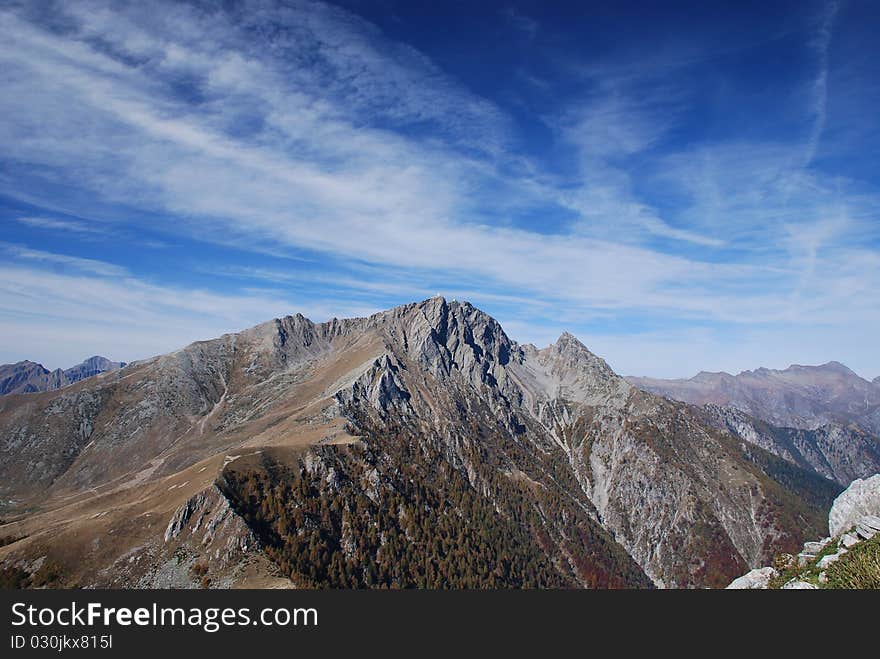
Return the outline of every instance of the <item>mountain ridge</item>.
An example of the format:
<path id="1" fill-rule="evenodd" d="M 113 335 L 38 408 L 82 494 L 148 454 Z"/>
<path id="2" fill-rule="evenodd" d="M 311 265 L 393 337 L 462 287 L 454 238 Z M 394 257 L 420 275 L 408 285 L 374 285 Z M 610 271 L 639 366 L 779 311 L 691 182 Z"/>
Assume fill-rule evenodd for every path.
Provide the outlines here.
<path id="1" fill-rule="evenodd" d="M 39 363 L 28 360 L 24 360 L 13 364 L 6 364 L 0 365 L 0 395 L 5 395 L 13 393 L 33 393 L 58 389 L 87 378 L 124 367 L 126 362 L 113 362 L 105 357 L 96 355 L 88 358 L 82 362 L 66 369 L 57 369 L 50 371 Z"/>
<path id="2" fill-rule="evenodd" d="M 831 361 L 818 366 L 792 365 L 783 370 L 760 368 L 733 375 L 725 372 L 710 373 L 704 371 L 689 379 L 666 379 L 628 376 L 627 381 L 644 390 L 695 405 L 711 404 L 730 407 L 777 426 L 813 430 L 828 424 L 835 424 L 845 427 L 854 423 L 862 430 L 876 436 L 880 434 L 880 377 L 872 381 L 865 380 L 840 362 Z"/>
<path id="3" fill-rule="evenodd" d="M 0 497 L 13 521 L 0 528 L 5 536 L 24 538 L 0 548 L 0 563 L 28 571 L 35 555 L 52 556 L 69 583 L 110 586 L 192 583 L 182 565 L 208 564 L 219 584 L 262 584 L 287 579 L 293 585 L 482 587 L 547 582 L 582 587 L 723 587 L 736 575 L 799 543 L 821 523 L 839 487 L 705 422 L 691 407 L 638 390 L 568 332 L 542 350 L 512 341 L 496 320 L 470 304 L 436 297 L 359 318 L 314 323 L 300 314 L 274 319 L 243 331 L 199 343 L 57 391 L 0 397 Z M 441 522 L 458 546 L 472 546 L 471 559 L 463 554 L 451 563 L 428 542 L 410 548 L 418 526 Z M 226 535 L 206 534 L 203 520 L 231 518 Z M 386 554 L 385 543 L 408 548 L 407 570 Z M 385 524 L 390 535 L 382 542 L 367 530 Z M 469 514 L 480 514 L 480 528 L 467 524 Z M 269 518 L 252 500 L 276 510 Z M 508 542 L 513 519 L 520 535 Z"/>

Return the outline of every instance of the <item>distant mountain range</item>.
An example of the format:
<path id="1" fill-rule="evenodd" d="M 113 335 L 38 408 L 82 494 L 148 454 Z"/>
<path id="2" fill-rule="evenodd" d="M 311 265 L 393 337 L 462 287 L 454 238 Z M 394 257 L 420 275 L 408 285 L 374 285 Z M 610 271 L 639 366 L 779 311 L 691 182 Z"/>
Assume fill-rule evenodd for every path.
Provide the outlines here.
<path id="1" fill-rule="evenodd" d="M 627 377 L 630 383 L 646 391 L 701 407 L 701 413 L 706 421 L 774 454 L 846 486 L 854 479 L 880 472 L 880 377 L 870 383 L 837 361 L 817 366 L 793 365 L 784 370 L 758 369 L 737 374 L 701 372 L 691 379 L 668 380 L 639 377 Z"/>
<path id="2" fill-rule="evenodd" d="M 0 395 L 15 393 L 31 393 L 55 390 L 96 375 L 125 367 L 125 362 L 114 362 L 102 356 L 93 356 L 70 368 L 51 371 L 45 368 L 41 364 L 29 361 L 24 361 L 13 364 L 0 365 Z"/>
<path id="3" fill-rule="evenodd" d="M 56 391 L 0 396 L 0 550 L 0 576 L 15 585 L 134 587 L 235 586 L 476 588 L 481 587 L 717 587 L 824 532 L 830 502 L 843 488 L 836 480 L 872 467 L 859 456 L 834 461 L 830 471 L 808 449 L 835 439 L 789 437 L 763 425 L 753 442 L 707 410 L 643 391 L 618 375 L 569 333 L 543 350 L 511 340 L 496 321 L 468 303 L 434 298 L 361 318 L 315 323 L 298 314 L 127 366 L 123 375 L 86 379 Z"/>
<path id="4" fill-rule="evenodd" d="M 712 404 L 737 409 L 763 421 L 779 426 L 811 430 L 827 424 L 854 425 L 866 432 L 876 435 L 880 434 L 880 377 L 871 382 L 864 379 L 842 364 L 834 361 L 820 366 L 793 365 L 784 370 L 759 369 L 743 372 L 735 376 L 722 372 L 714 373 L 702 372 L 690 379 L 667 380 L 641 377 L 627 377 L 630 383 L 644 390 L 677 400 L 697 405 Z"/>

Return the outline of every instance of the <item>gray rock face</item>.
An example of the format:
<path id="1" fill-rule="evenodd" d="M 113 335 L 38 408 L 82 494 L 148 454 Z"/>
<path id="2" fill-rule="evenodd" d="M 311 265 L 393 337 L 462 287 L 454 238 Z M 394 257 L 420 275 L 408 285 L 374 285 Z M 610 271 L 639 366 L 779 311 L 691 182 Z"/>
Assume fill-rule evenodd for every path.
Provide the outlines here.
<path id="1" fill-rule="evenodd" d="M 394 370 L 379 362 L 340 400 L 382 420 L 398 417 L 391 413 L 405 390 L 408 419 L 442 435 L 455 462 L 474 473 L 459 438 L 477 418 L 499 424 L 514 442 L 563 459 L 595 510 L 596 519 L 626 550 L 657 585 L 692 585 L 687 574 L 694 526 L 711 530 L 718 553 L 730 557 L 730 565 L 706 565 L 707 571 L 732 571 L 766 559 L 766 548 L 780 532 L 756 517 L 767 483 L 755 481 L 750 469 L 730 463 L 718 437 L 686 407 L 636 390 L 571 335 L 563 334 L 556 343 L 544 349 L 512 342 L 495 321 L 468 304 L 435 298 L 416 305 L 403 306 L 367 319 L 365 324 L 378 327 L 386 338 L 386 351 L 398 360 Z M 387 396 L 379 393 L 384 368 L 384 382 L 394 383 Z"/>
<path id="2" fill-rule="evenodd" d="M 401 416 L 405 419 L 405 415 L 412 412 L 408 402 L 411 397 L 399 374 L 404 365 L 392 355 L 386 354 L 374 361 L 372 365 L 352 384 L 350 388 L 341 390 L 336 394 L 336 398 L 341 405 L 347 405 L 362 399 L 368 400 L 374 409 L 383 416 L 394 414 Z"/>
<path id="3" fill-rule="evenodd" d="M 840 544 L 845 548 L 848 549 L 859 543 L 860 541 L 859 537 L 854 533 L 848 533 L 841 536 Z"/>
<path id="4" fill-rule="evenodd" d="M 833 554 L 829 554 L 822 557 L 817 563 L 817 567 L 822 570 L 824 570 L 841 558 L 841 557 L 849 551 L 845 548 L 844 548 Z"/>
<path id="5" fill-rule="evenodd" d="M 859 524 L 863 526 L 876 532 L 880 530 L 880 517 L 873 515 L 866 515 L 860 519 Z"/>
<path id="6" fill-rule="evenodd" d="M 777 427 L 734 408 L 708 404 L 701 409 L 709 423 L 727 431 L 788 461 L 846 486 L 855 479 L 868 476 L 880 472 L 880 439 L 856 427 L 830 423 L 811 430 Z"/>
<path id="7" fill-rule="evenodd" d="M 743 576 L 736 579 L 727 586 L 726 589 L 767 589 L 770 580 L 778 576 L 778 571 L 771 567 L 755 568 Z"/>
<path id="8" fill-rule="evenodd" d="M 816 555 L 823 550 L 826 545 L 831 541 L 831 538 L 827 538 L 821 541 L 811 541 L 804 543 L 803 553 L 809 554 Z"/>
<path id="9" fill-rule="evenodd" d="M 871 539 L 880 532 L 880 519 L 874 516 L 868 515 L 862 517 L 856 525 L 856 534 L 860 537 L 867 540 Z"/>
<path id="10" fill-rule="evenodd" d="M 855 480 L 834 502 L 829 514 L 829 531 L 832 536 L 836 536 L 858 524 L 865 515 L 880 516 L 880 473 L 869 478 Z"/>
<path id="11" fill-rule="evenodd" d="M 199 535 L 201 546 L 210 547 L 216 540 L 220 543 L 215 549 L 222 552 L 223 557 L 228 559 L 235 550 L 245 552 L 258 546 L 258 542 L 246 524 L 232 509 L 227 498 L 216 485 L 193 496 L 175 511 L 168 523 L 164 536 L 164 542 L 168 543 L 183 536 Z"/>

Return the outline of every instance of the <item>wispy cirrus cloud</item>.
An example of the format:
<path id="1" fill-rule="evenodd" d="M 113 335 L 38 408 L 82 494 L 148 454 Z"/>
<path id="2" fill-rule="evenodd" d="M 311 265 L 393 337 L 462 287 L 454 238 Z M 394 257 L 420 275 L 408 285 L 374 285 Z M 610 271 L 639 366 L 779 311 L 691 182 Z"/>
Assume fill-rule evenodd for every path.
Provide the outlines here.
<path id="1" fill-rule="evenodd" d="M 30 227 L 52 231 L 71 232 L 77 234 L 101 234 L 102 232 L 100 228 L 76 220 L 60 219 L 45 217 L 24 216 L 15 218 L 15 221 Z"/>
<path id="2" fill-rule="evenodd" d="M 592 67 L 589 75 L 534 121 L 547 131 L 554 148 L 536 152 L 519 116 L 465 85 L 412 45 L 391 38 L 365 19 L 328 3 L 251 1 L 220 6 L 163 2 L 151 4 L 83 1 L 0 9 L 2 80 L 0 150 L 11 174 L 0 175 L 0 194 L 21 202 L 105 217 L 107 228 L 154 229 L 192 243 L 231 246 L 250 256 L 230 267 L 186 254 L 187 274 L 166 267 L 144 276 L 168 289 L 201 290 L 166 279 L 215 272 L 218 282 L 240 279 L 233 305 L 270 316 L 276 300 L 322 310 L 321 296 L 344 310 L 402 301 L 438 291 L 482 301 L 510 322 L 543 337 L 562 319 L 591 333 L 597 323 L 638 316 L 642 323 L 668 324 L 669 319 L 729 326 L 833 326 L 844 337 L 846 317 L 876 322 L 877 302 L 844 294 L 845 290 L 870 291 L 880 280 L 875 248 L 877 189 L 842 175 L 829 176 L 816 168 L 816 146 L 827 122 L 830 35 L 839 11 L 830 5 L 800 44 L 819 56 L 820 74 L 802 102 L 812 109 L 798 137 L 695 133 L 695 105 L 704 102 L 690 85 L 687 70 L 707 59 L 698 52 L 655 58 L 649 66 Z M 123 272 L 87 259 L 18 245 L 16 261 L 75 269 L 109 287 L 114 277 L 145 282 L 136 272 L 150 264 L 135 260 Z M 85 235 L 89 223 L 19 214 L 18 223 L 31 229 Z M 546 28 L 514 8 L 507 16 L 528 37 Z M 716 59 L 738 52 L 722 45 L 711 52 Z M 272 294 L 247 293 L 242 280 Z M 219 327 L 221 318 L 205 322 L 205 332 Z M 150 305 L 159 299 L 133 286 Z M 145 241 L 118 234 L 127 245 Z M 195 332 L 194 318 L 179 325 Z M 663 73 L 664 58 L 677 77 Z M 185 313 L 174 307 L 161 318 Z M 108 322 L 123 322 L 106 309 Z"/>
<path id="3" fill-rule="evenodd" d="M 818 73 L 813 85 L 813 124 L 810 131 L 804 157 L 805 166 L 810 165 L 816 156 L 820 141 L 827 119 L 829 64 L 829 50 L 831 45 L 833 25 L 840 9 L 840 3 L 834 0 L 826 5 L 820 19 L 819 27 L 813 42 L 818 57 Z"/>
<path id="4" fill-rule="evenodd" d="M 128 275 L 128 270 L 121 266 L 97 260 L 84 258 L 32 249 L 21 245 L 0 242 L 0 250 L 6 253 L 7 257 L 17 260 L 47 264 L 51 266 L 59 266 L 82 272 L 105 277 L 116 277 Z"/>
<path id="5" fill-rule="evenodd" d="M 377 307 L 339 302 L 328 306 L 263 288 L 220 291 L 155 284 L 120 272 L 111 264 L 73 262 L 60 255 L 39 255 L 38 259 L 74 266 L 66 271 L 51 272 L 24 264 L 0 266 L 0 333 L 4 338 L 0 360 L 17 361 L 22 354 L 37 354 L 44 365 L 51 368 L 69 365 L 71 356 L 98 353 L 124 357 L 126 361 L 145 358 L 177 349 L 195 340 L 213 338 L 227 332 L 245 329 L 271 318 L 298 311 L 324 321 L 336 314 L 364 315 L 377 311 Z"/>

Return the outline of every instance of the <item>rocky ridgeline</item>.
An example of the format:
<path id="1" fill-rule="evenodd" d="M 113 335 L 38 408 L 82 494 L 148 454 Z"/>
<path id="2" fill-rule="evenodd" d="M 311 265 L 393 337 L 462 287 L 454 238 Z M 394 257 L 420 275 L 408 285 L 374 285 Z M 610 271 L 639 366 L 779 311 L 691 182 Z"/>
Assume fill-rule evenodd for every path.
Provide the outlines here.
<path id="1" fill-rule="evenodd" d="M 880 535 L 880 473 L 866 479 L 857 479 L 834 501 L 829 516 L 829 537 L 816 541 L 806 542 L 801 552 L 796 555 L 779 555 L 772 566 L 757 568 L 734 580 L 727 589 L 765 589 L 777 587 L 784 589 L 817 589 L 829 584 L 827 570 L 856 547 Z M 880 575 L 875 575 L 875 580 L 880 581 Z M 880 563 L 875 568 L 880 571 Z"/>
<path id="2" fill-rule="evenodd" d="M 513 342 L 494 319 L 468 303 L 435 297 L 361 318 L 314 323 L 301 315 L 288 316 L 128 366 L 121 374 L 96 377 L 56 392 L 0 398 L 0 497 L 30 503 L 122 484 L 93 506 L 108 534 L 127 534 L 126 552 L 150 542 L 155 552 L 121 572 L 122 583 L 134 585 L 146 574 L 156 584 L 176 584 L 191 578 L 188 572 L 165 574 L 166 554 L 183 547 L 217 585 L 232 579 L 224 548 L 240 539 L 235 527 L 203 544 L 201 536 L 213 512 L 190 534 L 204 504 L 158 482 L 179 473 L 213 457 L 216 465 L 237 448 L 287 448 L 338 461 L 351 472 L 377 473 L 369 491 L 402 487 L 397 466 L 413 467 L 416 492 L 443 502 L 449 498 L 447 483 L 434 477 L 445 464 L 477 507 L 489 500 L 500 549 L 525 557 L 503 528 L 524 511 L 537 511 L 529 536 L 563 582 L 594 586 L 722 587 L 751 567 L 769 563 L 777 553 L 796 551 L 806 539 L 824 534 L 828 508 L 842 487 L 710 424 L 691 406 L 644 392 L 629 384 L 569 333 L 544 349 Z M 115 546 L 98 557 L 84 533 L 48 531 L 42 518 L 26 519 L 3 533 L 30 536 L 2 550 L 2 561 L 30 560 L 39 540 L 56 548 L 80 583 L 103 585 L 94 575 L 116 564 Z M 180 510 L 165 539 L 132 529 L 117 502 L 145 490 L 155 511 Z M 353 487 L 342 496 L 336 478 L 315 480 L 319 495 L 353 506 L 361 488 Z M 366 451 L 363 456 L 325 442 L 342 430 Z M 481 575 L 461 573 L 462 584 Z"/>
<path id="3" fill-rule="evenodd" d="M 880 440 L 875 436 L 865 432 L 854 425 L 831 423 L 812 429 L 778 427 L 749 415 L 737 409 L 708 403 L 700 409 L 710 424 L 750 443 L 758 446 L 799 467 L 810 470 L 845 487 L 854 480 L 880 472 Z"/>
<path id="4" fill-rule="evenodd" d="M 40 364 L 29 361 L 0 365 L 0 395 L 31 393 L 56 390 L 80 381 L 103 373 L 120 369 L 125 366 L 126 362 L 114 362 L 102 356 L 94 356 L 68 369 L 57 369 L 50 371 Z"/>

